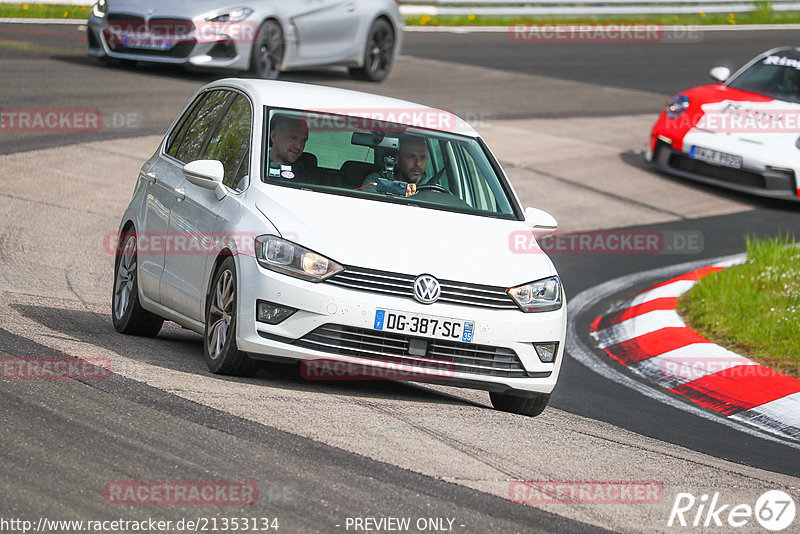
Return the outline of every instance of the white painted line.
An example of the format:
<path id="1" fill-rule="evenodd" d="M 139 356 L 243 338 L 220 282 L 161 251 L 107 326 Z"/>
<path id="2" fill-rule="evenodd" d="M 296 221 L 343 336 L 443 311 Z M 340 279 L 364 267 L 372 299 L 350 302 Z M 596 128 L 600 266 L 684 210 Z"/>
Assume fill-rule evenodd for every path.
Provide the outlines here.
<path id="1" fill-rule="evenodd" d="M 665 388 L 670 389 L 680 385 L 736 366 L 749 365 L 758 365 L 752 361 L 715 344 L 709 342 L 691 344 L 630 365 L 630 369 L 647 378 L 654 380 Z"/>
<path id="2" fill-rule="evenodd" d="M 738 419 L 763 428 L 767 429 L 779 427 L 780 431 L 796 438 L 800 440 L 800 393 L 796 393 L 784 397 L 739 413 L 730 417 L 733 419 Z"/>
<path id="3" fill-rule="evenodd" d="M 567 322 L 567 334 L 565 348 L 570 357 L 603 377 L 633 390 L 645 396 L 669 406 L 692 414 L 696 416 L 742 432 L 746 434 L 800 450 L 800 443 L 785 440 L 786 435 L 773 428 L 759 425 L 758 428 L 743 425 L 741 421 L 711 413 L 685 401 L 673 397 L 612 367 L 584 342 L 577 329 L 577 321 L 573 320 Z M 574 318 L 582 315 L 610 295 L 624 291 L 629 287 L 660 278 L 677 276 L 686 272 L 700 268 L 716 261 L 723 261 L 737 257 L 745 258 L 744 254 L 707 260 L 698 260 L 618 277 L 583 291 L 571 299 L 568 305 L 568 314 Z"/>
<path id="4" fill-rule="evenodd" d="M 729 260 L 716 263 L 711 266 L 715 267 L 728 268 L 735 265 L 739 265 L 745 262 L 744 258 L 740 259 L 736 258 L 738 259 Z"/>
<path id="5" fill-rule="evenodd" d="M 599 343 L 599 347 L 604 349 L 610 346 L 668 327 L 686 327 L 675 310 L 656 310 L 621 322 L 605 329 L 597 331 L 592 334 Z"/>

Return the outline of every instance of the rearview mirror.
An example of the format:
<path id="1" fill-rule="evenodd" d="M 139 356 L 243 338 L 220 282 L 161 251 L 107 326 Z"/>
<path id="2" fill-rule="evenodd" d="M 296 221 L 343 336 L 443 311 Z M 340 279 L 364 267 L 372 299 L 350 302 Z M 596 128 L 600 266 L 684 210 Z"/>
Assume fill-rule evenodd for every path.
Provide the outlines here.
<path id="1" fill-rule="evenodd" d="M 525 211 L 525 222 L 534 232 L 537 237 L 546 236 L 551 234 L 556 231 L 558 227 L 558 223 L 552 215 L 540 209 L 529 207 Z"/>
<path id="2" fill-rule="evenodd" d="M 184 166 L 183 171 L 186 180 L 199 187 L 215 191 L 217 198 L 220 200 L 226 196 L 227 192 L 222 183 L 224 176 L 224 166 L 220 161 L 214 160 L 198 160 L 189 163 Z"/>
<path id="3" fill-rule="evenodd" d="M 726 81 L 730 76 L 731 73 L 729 68 L 720 66 L 711 69 L 709 73 L 712 79 L 721 83 Z"/>

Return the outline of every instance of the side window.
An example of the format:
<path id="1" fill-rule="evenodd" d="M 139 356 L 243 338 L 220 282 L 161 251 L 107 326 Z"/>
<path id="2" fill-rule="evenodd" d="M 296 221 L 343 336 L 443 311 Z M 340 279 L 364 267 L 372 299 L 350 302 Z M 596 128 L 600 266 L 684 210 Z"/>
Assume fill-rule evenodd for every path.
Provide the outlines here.
<path id="1" fill-rule="evenodd" d="M 224 168 L 224 177 L 223 182 L 226 186 L 236 189 L 243 189 L 246 185 L 244 178 L 248 173 L 249 162 L 246 156 L 248 155 L 251 133 L 251 108 L 247 98 L 237 95 L 216 130 L 211 136 L 203 159 L 210 159 L 222 161 Z"/>
<path id="2" fill-rule="evenodd" d="M 166 152 L 171 156 L 175 157 L 182 140 L 183 140 L 187 129 L 194 120 L 201 105 L 208 93 L 202 93 L 191 105 L 183 116 L 180 122 L 173 131 L 167 145 Z"/>
<path id="3" fill-rule="evenodd" d="M 202 158 L 203 151 L 214 129 L 231 96 L 230 91 L 219 90 L 211 92 L 199 107 L 198 111 L 174 155 L 174 157 L 184 163 L 188 163 Z"/>

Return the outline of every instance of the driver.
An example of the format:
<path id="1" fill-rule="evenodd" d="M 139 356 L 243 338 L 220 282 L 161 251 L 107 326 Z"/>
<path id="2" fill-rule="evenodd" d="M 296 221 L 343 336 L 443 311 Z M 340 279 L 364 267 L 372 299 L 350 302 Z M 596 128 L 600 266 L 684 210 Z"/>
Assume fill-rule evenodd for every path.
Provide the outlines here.
<path id="1" fill-rule="evenodd" d="M 429 155 L 427 145 L 422 137 L 410 135 L 403 135 L 399 141 L 399 148 L 398 161 L 395 170 L 395 179 L 407 182 L 406 197 L 416 194 L 417 186 L 420 180 L 424 177 Z M 378 173 L 373 173 L 366 178 L 365 183 L 359 190 L 376 191 L 377 179 L 381 177 Z"/>
<path id="2" fill-rule="evenodd" d="M 787 66 L 783 68 L 781 80 L 776 87 L 780 92 L 787 95 L 796 96 L 800 95 L 800 71 L 796 68 Z"/>

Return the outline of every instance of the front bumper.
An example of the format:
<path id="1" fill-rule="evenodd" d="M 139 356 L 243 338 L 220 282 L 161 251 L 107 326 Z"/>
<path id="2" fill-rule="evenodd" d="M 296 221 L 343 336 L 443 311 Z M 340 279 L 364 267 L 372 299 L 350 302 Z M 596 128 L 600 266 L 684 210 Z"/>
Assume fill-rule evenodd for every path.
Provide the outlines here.
<path id="1" fill-rule="evenodd" d="M 517 395 L 550 393 L 557 382 L 563 356 L 566 325 L 566 303 L 557 311 L 541 313 L 524 313 L 518 310 L 497 310 L 443 303 L 424 305 L 412 299 L 350 289 L 323 282 L 315 284 L 272 272 L 260 267 L 254 257 L 240 256 L 237 265 L 241 297 L 238 304 L 237 346 L 257 359 L 330 360 L 349 362 L 365 367 L 385 368 L 387 363 L 413 373 L 413 380 L 502 392 L 514 391 Z M 441 316 L 476 323 L 472 343 L 437 341 L 429 337 L 385 333 L 373 329 L 376 309 L 392 309 L 412 314 Z M 265 300 L 298 309 L 290 318 L 275 326 L 256 321 L 256 300 Z M 541 363 L 533 346 L 533 342 L 559 342 L 555 363 Z M 416 347 L 416 356 L 409 353 L 408 344 L 412 338 Z M 444 366 L 425 365 L 436 361 L 448 363 Z"/>
<path id="2" fill-rule="evenodd" d="M 712 185 L 769 198 L 800 201 L 800 185 L 794 169 L 750 164 L 746 160 L 743 167 L 738 169 L 716 165 L 688 157 L 689 154 L 675 149 L 660 139 L 648 159 L 659 169 L 668 173 Z"/>
<path id="3" fill-rule="evenodd" d="M 168 50 L 146 50 L 129 47 L 117 39 L 110 39 L 105 20 L 91 16 L 87 28 L 87 55 L 94 57 L 107 57 L 115 59 L 212 68 L 230 68 L 244 70 L 249 68 L 249 55 L 251 44 L 246 43 L 243 39 L 235 38 L 224 34 L 199 38 L 196 30 L 173 44 Z M 187 19 L 186 24 L 192 24 Z"/>

